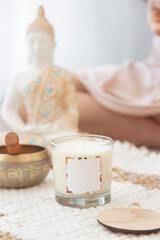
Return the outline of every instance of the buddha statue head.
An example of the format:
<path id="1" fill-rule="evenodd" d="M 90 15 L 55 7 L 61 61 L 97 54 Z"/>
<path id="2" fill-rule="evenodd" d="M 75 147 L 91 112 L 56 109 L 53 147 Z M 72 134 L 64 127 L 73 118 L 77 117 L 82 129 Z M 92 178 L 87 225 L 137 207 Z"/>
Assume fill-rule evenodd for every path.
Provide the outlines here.
<path id="1" fill-rule="evenodd" d="M 27 33 L 27 39 L 29 50 L 29 57 L 30 61 L 33 66 L 38 68 L 42 68 L 46 66 L 52 65 L 53 57 L 53 51 L 55 46 L 54 37 L 54 32 L 53 28 L 48 22 L 44 15 L 44 9 L 41 5 L 38 9 L 37 14 L 37 18 L 28 26 Z"/>

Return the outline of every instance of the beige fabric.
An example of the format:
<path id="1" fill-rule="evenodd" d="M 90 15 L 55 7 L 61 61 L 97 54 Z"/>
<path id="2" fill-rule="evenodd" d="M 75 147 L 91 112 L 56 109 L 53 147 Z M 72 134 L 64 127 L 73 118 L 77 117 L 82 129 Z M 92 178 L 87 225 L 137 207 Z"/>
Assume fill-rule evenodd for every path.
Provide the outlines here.
<path id="1" fill-rule="evenodd" d="M 112 199 L 110 203 L 96 208 L 84 209 L 83 210 L 66 207 L 61 206 L 55 202 L 54 194 L 53 173 L 51 171 L 48 177 L 41 185 L 26 189 L 16 190 L 0 189 L 0 194 L 1 198 L 0 203 L 0 212 L 2 216 L 0 218 L 0 230 L 3 232 L 10 232 L 11 235 L 15 235 L 23 240 L 69 240 L 67 239 L 76 240 L 107 240 L 139 240 L 160 240 L 160 232 L 155 234 L 143 235 L 122 234 L 109 231 L 104 227 L 98 223 L 96 219 L 98 214 L 106 209 L 133 207 L 138 207 L 154 210 L 160 213 L 159 201 L 160 203 L 160 191 L 156 188 L 152 190 L 145 187 L 140 184 L 134 184 L 130 181 L 117 181 L 113 180 L 112 185 Z M 143 147 L 137 148 L 133 145 L 129 143 L 123 143 L 116 141 L 114 145 L 114 152 L 113 167 L 116 167 L 128 172 L 139 174 L 144 174 L 149 177 L 151 175 L 155 174 L 159 176 L 160 164 L 160 154 L 153 151 L 150 151 Z"/>
<path id="2" fill-rule="evenodd" d="M 72 82 L 71 75 L 65 70 L 56 66 L 52 66 L 44 72 L 39 76 L 36 77 L 31 83 L 26 86 L 21 93 L 26 108 L 27 116 L 27 124 L 31 125 L 35 125 L 53 123 L 58 120 L 66 122 L 71 122 L 67 124 L 69 128 L 68 130 L 72 129 L 77 128 L 76 121 L 75 122 L 76 114 L 76 105 L 75 100 L 74 87 Z M 66 117 L 65 115 L 66 111 L 71 107 L 75 108 L 72 114 L 72 110 Z M 68 115 L 68 120 L 67 118 Z"/>
<path id="3" fill-rule="evenodd" d="M 88 90 L 94 97 L 98 101 L 107 108 L 113 111 L 124 114 L 128 115 L 139 116 L 150 116 L 160 114 L 160 37 L 155 37 L 153 45 L 153 53 L 150 59 L 146 61 L 136 63 L 128 60 L 119 66 L 110 64 L 99 67 L 88 69 L 84 69 L 80 70 L 75 73 L 77 77 Z"/>

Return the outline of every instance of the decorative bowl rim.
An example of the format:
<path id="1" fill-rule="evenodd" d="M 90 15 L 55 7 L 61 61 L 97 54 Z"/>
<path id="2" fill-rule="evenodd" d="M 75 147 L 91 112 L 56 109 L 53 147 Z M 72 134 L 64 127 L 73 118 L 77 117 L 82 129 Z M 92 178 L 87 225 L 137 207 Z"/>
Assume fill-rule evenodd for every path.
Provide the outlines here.
<path id="1" fill-rule="evenodd" d="M 49 157 L 48 151 L 47 150 L 44 146 L 36 145 L 25 144 L 21 144 L 22 148 L 24 146 L 35 148 L 33 147 L 37 147 L 40 148 L 40 151 L 35 152 L 31 153 L 24 153 L 17 155 L 10 155 L 5 153 L 1 153 L 1 150 L 0 153 L 0 162 L 6 162 L 11 163 L 16 162 L 20 163 L 31 162 L 40 161 L 45 159 Z M 1 145 L 0 147 L 0 151 L 2 147 L 5 147 L 5 145 Z"/>

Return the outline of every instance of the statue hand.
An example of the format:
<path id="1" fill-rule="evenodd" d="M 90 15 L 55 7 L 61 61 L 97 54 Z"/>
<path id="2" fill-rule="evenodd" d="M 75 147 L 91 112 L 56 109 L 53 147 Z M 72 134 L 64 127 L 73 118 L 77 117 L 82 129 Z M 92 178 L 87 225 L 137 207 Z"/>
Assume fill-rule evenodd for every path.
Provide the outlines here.
<path id="1" fill-rule="evenodd" d="M 47 132 L 45 133 L 50 132 L 51 126 L 50 124 L 35 125 L 29 125 L 27 124 L 24 129 L 23 132 L 28 133 L 38 134 L 45 131 Z M 56 125 L 55 128 L 56 130 Z"/>
<path id="2" fill-rule="evenodd" d="M 35 126 L 26 124 L 25 129 L 24 127 L 23 132 L 28 133 L 29 133 L 34 130 Z"/>

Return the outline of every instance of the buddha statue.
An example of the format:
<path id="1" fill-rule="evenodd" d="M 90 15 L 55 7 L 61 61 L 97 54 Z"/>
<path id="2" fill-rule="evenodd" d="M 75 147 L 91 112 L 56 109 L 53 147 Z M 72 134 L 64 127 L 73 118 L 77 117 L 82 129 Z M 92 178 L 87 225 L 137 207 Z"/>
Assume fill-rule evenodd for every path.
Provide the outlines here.
<path id="1" fill-rule="evenodd" d="M 27 30 L 27 41 L 29 49 L 29 53 L 30 67 L 26 70 L 18 74 L 9 90 L 2 107 L 2 116 L 9 129 L 15 131 L 22 136 L 25 142 L 34 143 L 40 143 L 45 145 L 49 144 L 53 138 L 70 134 L 76 133 L 78 124 L 78 109 L 76 101 L 75 90 L 71 75 L 68 71 L 60 67 L 53 65 L 53 53 L 55 48 L 54 31 L 52 27 L 48 22 L 44 15 L 44 10 L 41 5 L 38 9 L 36 19 L 29 26 Z"/>

